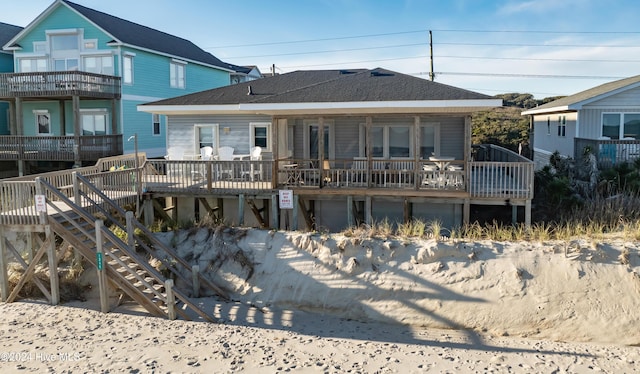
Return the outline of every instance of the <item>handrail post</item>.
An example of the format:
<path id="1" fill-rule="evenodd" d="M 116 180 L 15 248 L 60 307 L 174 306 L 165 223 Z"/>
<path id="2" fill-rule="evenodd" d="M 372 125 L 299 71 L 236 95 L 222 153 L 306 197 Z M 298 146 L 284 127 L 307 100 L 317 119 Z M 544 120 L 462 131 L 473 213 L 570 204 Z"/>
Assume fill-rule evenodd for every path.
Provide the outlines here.
<path id="1" fill-rule="evenodd" d="M 104 314 L 109 312 L 108 294 L 107 291 L 107 282 L 106 271 L 104 267 L 105 258 L 104 253 L 102 236 L 103 222 L 102 220 L 95 220 L 96 240 L 96 247 L 97 245 L 96 257 L 97 267 L 96 265 L 98 279 L 100 300 L 101 310 Z"/>
<path id="2" fill-rule="evenodd" d="M 133 223 L 134 217 L 134 213 L 131 211 L 127 211 L 126 214 L 126 220 L 127 240 L 127 244 L 129 247 L 129 249 L 133 251 L 135 243 L 135 232 Z"/>
<path id="3" fill-rule="evenodd" d="M 199 265 L 192 265 L 192 270 L 191 268 L 192 273 L 193 291 L 193 297 L 198 298 L 200 297 L 199 290 L 200 292 L 199 271 Z"/>

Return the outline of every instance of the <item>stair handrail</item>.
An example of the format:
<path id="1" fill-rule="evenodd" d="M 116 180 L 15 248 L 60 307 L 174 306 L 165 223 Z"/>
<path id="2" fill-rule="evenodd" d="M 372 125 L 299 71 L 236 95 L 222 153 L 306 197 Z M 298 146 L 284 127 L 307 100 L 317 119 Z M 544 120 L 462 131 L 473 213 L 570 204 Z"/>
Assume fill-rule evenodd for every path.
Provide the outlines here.
<path id="1" fill-rule="evenodd" d="M 102 239 L 108 239 L 108 242 L 130 257 L 150 275 L 158 282 L 164 284 L 165 280 L 163 276 L 145 260 L 140 258 L 135 252 L 130 250 L 129 246 L 125 243 L 109 229 L 102 225 Z M 54 195 L 58 197 L 58 202 L 63 202 L 72 209 L 72 211 L 88 222 L 95 228 L 94 217 L 80 206 L 77 205 L 65 195 L 46 181 L 36 177 L 36 183 Z M 185 304 L 190 306 L 197 313 L 204 318 L 210 321 L 215 321 L 211 316 L 194 305 L 191 302 L 182 292 L 177 289 L 173 289 L 174 296 Z M 127 266 L 125 266 L 129 271 L 129 273 L 133 275 L 146 286 L 150 286 L 137 272 L 133 271 Z M 166 304 L 167 302 L 166 297 L 160 293 L 153 287 L 147 287 L 153 292 Z M 48 199 L 46 199 L 48 205 L 61 214 L 61 208 L 54 204 Z M 87 235 L 95 244 L 96 240 L 95 235 Z M 113 253 L 110 257 L 114 258 Z"/>
<path id="2" fill-rule="evenodd" d="M 185 276 L 176 268 L 176 264 L 180 264 L 186 271 L 188 275 L 193 276 L 193 271 L 190 264 L 180 256 L 172 249 L 160 240 L 144 225 L 136 219 L 132 219 L 131 222 L 135 228 L 139 229 L 145 237 L 147 237 L 154 247 L 162 250 L 170 256 L 176 263 L 164 258 L 158 258 L 168 270 L 177 277 L 181 278 L 186 284 L 190 283 L 192 278 Z M 83 198 L 89 201 L 114 224 L 129 235 L 133 236 L 134 240 L 130 245 L 137 245 L 143 248 L 148 254 L 153 255 L 154 251 L 146 243 L 142 238 L 134 233 L 133 230 L 127 230 L 126 223 L 124 224 L 114 216 L 98 202 L 93 199 L 88 191 L 86 192 L 78 186 L 74 186 L 74 195 L 78 196 L 77 199 Z M 74 181 L 81 183 L 92 193 L 96 195 L 113 210 L 126 219 L 127 212 L 112 200 L 83 175 L 79 174 L 74 174 Z M 226 292 L 212 282 L 200 272 L 196 272 L 200 282 L 217 293 L 223 299 L 228 300 L 229 298 Z M 140 166 L 144 169 L 144 164 Z"/>

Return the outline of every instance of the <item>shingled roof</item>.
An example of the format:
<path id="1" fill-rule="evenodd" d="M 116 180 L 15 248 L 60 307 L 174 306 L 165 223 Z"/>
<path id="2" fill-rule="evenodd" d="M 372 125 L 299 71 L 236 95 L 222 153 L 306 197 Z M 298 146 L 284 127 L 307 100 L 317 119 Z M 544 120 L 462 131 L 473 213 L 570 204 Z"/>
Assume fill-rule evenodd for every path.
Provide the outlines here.
<path id="1" fill-rule="evenodd" d="M 147 105 L 221 105 L 250 103 L 263 104 L 342 102 L 377 102 L 400 101 L 453 100 L 485 100 L 493 98 L 486 95 L 415 77 L 383 69 L 379 68 L 371 70 L 362 69 L 348 70 L 321 70 L 299 71 L 264 78 L 150 103 Z"/>
<path id="2" fill-rule="evenodd" d="M 0 22 L 0 46 L 1 46 L 7 43 L 21 31 L 23 30 L 23 28 L 18 26 L 12 25 L 5 23 Z"/>
<path id="3" fill-rule="evenodd" d="M 188 40 L 172 35 L 129 21 L 92 9 L 83 6 L 66 0 L 61 1 L 75 10 L 100 27 L 120 42 L 134 46 L 140 47 L 199 62 L 228 69 L 229 69 L 229 64 L 223 62 L 211 54 L 203 50 Z"/>
<path id="4" fill-rule="evenodd" d="M 548 113 L 571 110 L 577 110 L 585 103 L 606 95 L 614 93 L 619 90 L 629 88 L 636 86 L 640 86 L 640 75 L 635 76 L 615 81 L 603 84 L 587 90 L 568 96 L 559 99 L 531 109 L 522 112 L 523 115 Z"/>

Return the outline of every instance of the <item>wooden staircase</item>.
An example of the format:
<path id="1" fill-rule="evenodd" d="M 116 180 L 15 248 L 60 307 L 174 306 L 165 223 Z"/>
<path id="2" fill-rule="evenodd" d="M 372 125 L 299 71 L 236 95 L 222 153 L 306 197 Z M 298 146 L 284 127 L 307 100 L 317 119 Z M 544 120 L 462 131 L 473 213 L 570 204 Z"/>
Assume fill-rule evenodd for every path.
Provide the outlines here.
<path id="1" fill-rule="evenodd" d="M 149 264 L 148 260 L 136 253 L 136 238 L 130 235 L 126 243 L 85 209 L 72 201 L 54 187 L 44 181 L 40 181 L 42 188 L 46 190 L 47 205 L 56 212 L 47 216 L 48 222 L 54 232 L 73 246 L 90 263 L 98 269 L 97 247 L 102 248 L 103 256 L 102 265 L 111 284 L 121 290 L 153 315 L 172 319 L 178 317 L 187 320 L 193 320 L 199 317 L 207 321 L 216 322 L 215 318 L 190 300 L 184 292 L 173 287 L 173 279 L 164 276 Z M 173 258 L 164 260 L 170 263 L 176 263 L 178 259 Z M 215 288 L 223 297 L 227 297 L 222 290 Z M 95 201 L 87 205 L 96 208 Z M 99 245 L 97 238 L 103 242 Z M 110 201 L 113 206 L 118 205 Z M 176 255 L 171 251 L 169 255 Z M 100 235 L 95 234 L 100 230 Z"/>

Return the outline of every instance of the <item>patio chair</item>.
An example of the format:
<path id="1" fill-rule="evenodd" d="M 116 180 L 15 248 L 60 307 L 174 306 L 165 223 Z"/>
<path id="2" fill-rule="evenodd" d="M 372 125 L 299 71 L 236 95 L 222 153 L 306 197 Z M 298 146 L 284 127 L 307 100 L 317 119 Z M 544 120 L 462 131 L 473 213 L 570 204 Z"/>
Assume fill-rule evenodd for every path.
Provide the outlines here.
<path id="1" fill-rule="evenodd" d="M 200 149 L 200 153 L 202 161 L 203 160 L 212 160 L 213 158 L 213 148 L 209 146 L 205 146 Z"/>
<path id="2" fill-rule="evenodd" d="M 184 150 L 182 149 L 170 148 L 167 155 L 163 157 L 168 161 L 179 161 L 183 160 L 184 156 Z M 183 166 L 179 163 L 167 163 L 166 174 L 170 176 L 183 176 Z"/>
<path id="3" fill-rule="evenodd" d="M 248 176 L 252 182 L 256 179 L 261 180 L 262 172 L 262 167 L 261 163 L 250 162 L 248 168 L 243 170 L 241 173 L 241 178 L 244 179 Z M 258 161 L 262 160 L 262 148 L 258 146 L 252 148 L 250 153 L 249 160 L 252 161 Z"/>
<path id="4" fill-rule="evenodd" d="M 218 148 L 218 160 L 223 162 L 218 165 L 217 170 L 218 179 L 223 179 L 223 176 L 227 175 L 229 180 L 234 178 L 234 171 L 233 164 L 230 162 L 234 160 L 234 148 L 225 146 Z"/>

